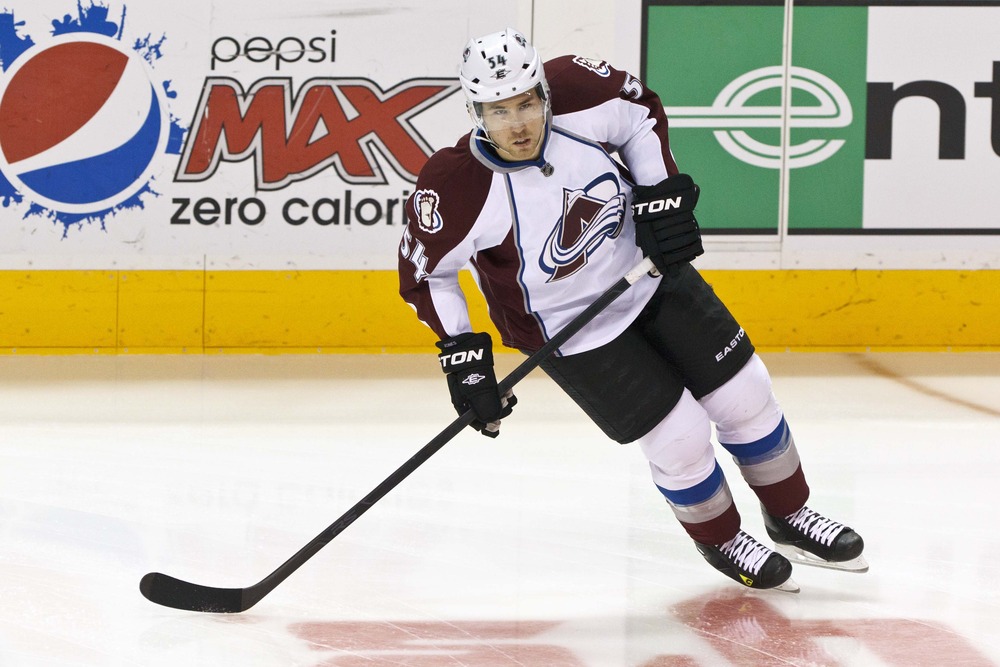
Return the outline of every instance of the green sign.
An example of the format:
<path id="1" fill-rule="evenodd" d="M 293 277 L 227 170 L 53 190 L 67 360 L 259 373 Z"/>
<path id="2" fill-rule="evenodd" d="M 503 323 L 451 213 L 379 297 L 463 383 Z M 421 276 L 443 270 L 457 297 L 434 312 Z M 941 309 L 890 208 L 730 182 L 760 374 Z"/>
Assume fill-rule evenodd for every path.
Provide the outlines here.
<path id="1" fill-rule="evenodd" d="M 789 173 L 789 227 L 861 227 L 861 197 L 841 197 L 842 192 L 859 192 L 863 181 L 864 121 L 859 112 L 865 109 L 866 7 L 803 7 L 794 11 L 795 33 L 791 63 L 785 65 L 782 46 L 786 25 L 783 5 L 694 5 L 648 5 L 644 77 L 649 87 L 660 94 L 670 120 L 672 149 L 681 170 L 691 174 L 702 188 L 699 217 L 705 230 L 744 234 L 778 234 L 781 214 L 781 180 L 784 169 Z M 790 92 L 791 104 L 783 103 Z"/>
<path id="2" fill-rule="evenodd" d="M 645 0 L 643 16 L 643 81 L 661 96 L 670 124 L 671 146 L 678 165 L 702 186 L 698 217 L 706 233 L 735 235 L 856 234 L 1000 234 L 1000 197 L 995 186 L 1000 180 L 1000 3 L 989 0 L 942 2 L 874 0 L 798 0 L 792 8 L 774 0 Z M 928 192 L 948 192 L 948 197 L 927 198 Z"/>

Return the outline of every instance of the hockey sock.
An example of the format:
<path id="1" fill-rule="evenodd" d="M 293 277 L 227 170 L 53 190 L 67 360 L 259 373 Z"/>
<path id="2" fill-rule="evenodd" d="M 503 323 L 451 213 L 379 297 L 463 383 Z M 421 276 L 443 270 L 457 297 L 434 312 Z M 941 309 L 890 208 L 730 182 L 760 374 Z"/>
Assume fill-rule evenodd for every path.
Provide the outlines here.
<path id="1" fill-rule="evenodd" d="M 721 443 L 733 456 L 744 478 L 770 514 L 785 516 L 794 512 L 806 504 L 809 492 L 795 444 L 786 422 L 783 417 L 779 424 L 770 434 L 756 441 L 742 444 Z"/>

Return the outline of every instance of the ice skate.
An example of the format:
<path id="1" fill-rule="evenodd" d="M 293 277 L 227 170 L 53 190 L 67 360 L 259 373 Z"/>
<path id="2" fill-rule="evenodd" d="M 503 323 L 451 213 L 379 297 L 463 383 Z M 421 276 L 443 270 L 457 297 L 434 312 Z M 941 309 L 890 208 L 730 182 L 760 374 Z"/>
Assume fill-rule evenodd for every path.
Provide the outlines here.
<path id="1" fill-rule="evenodd" d="M 707 545 L 695 542 L 697 549 L 710 564 L 725 575 L 749 588 L 760 589 L 775 589 L 795 593 L 800 589 L 790 577 L 792 569 L 787 559 L 759 542 L 741 530 L 734 538 L 721 545 Z"/>
<path id="2" fill-rule="evenodd" d="M 775 550 L 795 563 L 859 573 L 868 572 L 868 565 L 862 554 L 864 543 L 860 535 L 847 526 L 826 518 L 806 506 L 784 518 L 771 515 L 764 510 L 764 520 L 767 533 L 775 543 Z"/>

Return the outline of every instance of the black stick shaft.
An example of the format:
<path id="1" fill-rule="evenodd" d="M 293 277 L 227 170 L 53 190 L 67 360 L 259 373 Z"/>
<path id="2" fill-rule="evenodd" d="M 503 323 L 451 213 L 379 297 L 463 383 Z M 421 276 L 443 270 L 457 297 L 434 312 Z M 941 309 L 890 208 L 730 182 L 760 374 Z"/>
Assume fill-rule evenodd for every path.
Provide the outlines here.
<path id="1" fill-rule="evenodd" d="M 266 588 L 254 602 L 260 599 L 296 570 L 425 462 L 473 421 L 475 415 L 470 409 L 460 416 L 332 524 L 258 585 L 265 584 Z M 641 263 L 627 275 L 621 278 L 573 320 L 558 332 L 538 350 L 533 353 L 498 384 L 501 395 L 511 389 L 595 317 L 623 294 L 640 277 L 648 271 L 640 271 Z M 638 277 L 632 276 L 636 270 L 640 270 Z"/>
<path id="2" fill-rule="evenodd" d="M 154 573 L 147 574 L 140 585 L 141 591 L 151 601 L 168 606 L 196 611 L 225 612 L 233 613 L 247 610 L 263 598 L 425 462 L 473 421 L 474 413 L 470 410 L 461 415 L 351 508 L 262 581 L 245 589 L 219 589 L 192 584 Z M 497 385 L 501 394 L 511 389 L 595 317 L 617 299 L 645 274 L 654 270 L 650 259 L 644 259 L 558 332 L 538 350 L 533 353 Z"/>

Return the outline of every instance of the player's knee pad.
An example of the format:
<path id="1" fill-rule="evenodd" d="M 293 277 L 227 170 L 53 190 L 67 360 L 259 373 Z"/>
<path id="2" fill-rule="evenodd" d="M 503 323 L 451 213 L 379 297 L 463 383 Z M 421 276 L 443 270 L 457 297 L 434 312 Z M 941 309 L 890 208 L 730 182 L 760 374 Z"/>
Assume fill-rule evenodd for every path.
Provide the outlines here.
<path id="1" fill-rule="evenodd" d="M 746 364 L 728 381 L 719 388 L 705 396 L 699 401 L 717 427 L 719 442 L 730 444 L 737 444 L 756 441 L 774 431 L 782 419 L 782 412 L 773 394 L 771 380 L 765 365 L 758 355 L 754 354 Z"/>
<path id="2" fill-rule="evenodd" d="M 656 485 L 669 489 L 686 488 L 702 481 L 711 474 L 715 466 L 715 458 L 711 440 L 711 424 L 705 411 L 693 397 L 689 391 L 685 390 L 677 404 L 669 414 L 649 432 L 637 440 L 639 445 L 650 464 Z"/>

